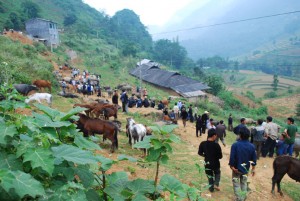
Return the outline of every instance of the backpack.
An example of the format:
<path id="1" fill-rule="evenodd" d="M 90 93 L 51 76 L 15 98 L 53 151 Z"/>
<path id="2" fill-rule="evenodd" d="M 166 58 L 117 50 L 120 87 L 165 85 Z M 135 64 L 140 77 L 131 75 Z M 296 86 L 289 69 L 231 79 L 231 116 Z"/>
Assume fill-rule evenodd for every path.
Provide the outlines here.
<path id="1" fill-rule="evenodd" d="M 234 127 L 233 131 L 237 136 L 239 134 L 240 126 L 239 125 L 235 127 Z"/>

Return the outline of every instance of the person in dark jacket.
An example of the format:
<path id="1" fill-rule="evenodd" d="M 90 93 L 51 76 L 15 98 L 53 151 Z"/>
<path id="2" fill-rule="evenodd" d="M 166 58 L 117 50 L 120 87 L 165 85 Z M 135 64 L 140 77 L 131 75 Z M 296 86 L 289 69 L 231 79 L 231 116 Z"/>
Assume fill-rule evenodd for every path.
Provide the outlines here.
<path id="1" fill-rule="evenodd" d="M 183 123 L 184 127 L 186 127 L 186 121 L 188 117 L 188 114 L 185 108 L 182 108 L 181 115 L 181 116 Z"/>
<path id="2" fill-rule="evenodd" d="M 155 106 L 155 100 L 153 100 L 149 99 L 150 103 L 150 107 L 154 108 Z"/>
<path id="3" fill-rule="evenodd" d="M 206 134 L 205 133 L 207 121 L 209 118 L 209 112 L 207 111 L 205 111 L 201 118 L 202 120 L 202 134 Z"/>
<path id="4" fill-rule="evenodd" d="M 262 147 L 265 140 L 264 137 L 264 127 L 262 125 L 263 121 L 262 119 L 258 119 L 257 122 L 257 126 L 255 128 L 251 129 L 251 133 L 253 137 L 253 143 L 255 146 L 256 151 L 257 155 L 257 160 L 258 160 L 261 154 Z"/>
<path id="5" fill-rule="evenodd" d="M 163 110 L 165 106 L 164 105 L 161 100 L 158 105 L 158 110 Z"/>
<path id="6" fill-rule="evenodd" d="M 146 95 L 145 97 L 142 104 L 143 104 L 144 107 L 147 108 L 151 105 L 150 104 Z"/>
<path id="7" fill-rule="evenodd" d="M 256 163 L 256 153 L 254 145 L 249 142 L 250 132 L 247 128 L 248 127 L 241 127 L 239 130 L 239 136 L 240 140 L 236 141 L 231 147 L 229 165 L 232 170 L 232 180 L 233 184 L 234 192 L 237 198 L 237 200 L 245 200 L 248 187 L 247 180 L 248 176 L 247 176 L 250 171 L 250 164 L 252 167 L 251 173 L 253 177 L 255 173 L 254 171 Z"/>
<path id="8" fill-rule="evenodd" d="M 219 186 L 220 178 L 221 178 L 220 163 L 219 159 L 223 158 L 222 157 L 222 151 L 220 146 L 218 143 L 214 143 L 217 138 L 217 134 L 215 129 L 211 129 L 209 130 L 208 131 L 208 137 L 207 141 L 203 141 L 199 146 L 198 154 L 204 157 L 205 163 L 205 171 L 208 178 L 210 192 L 212 192 L 215 190 L 220 190 Z"/>
<path id="9" fill-rule="evenodd" d="M 192 105 L 190 105 L 188 109 L 188 113 L 190 122 L 193 123 L 194 122 L 194 118 L 193 114 Z"/>
<path id="10" fill-rule="evenodd" d="M 230 113 L 228 120 L 228 131 L 233 131 L 233 121 L 232 116 Z"/>
<path id="11" fill-rule="evenodd" d="M 141 108 L 143 106 L 141 97 L 138 96 L 136 103 L 136 107 L 139 108 Z"/>
<path id="12" fill-rule="evenodd" d="M 116 89 L 115 91 L 114 89 L 114 93 L 112 97 L 112 103 L 118 105 L 118 97 L 119 97 Z"/>
<path id="13" fill-rule="evenodd" d="M 202 135 L 202 120 L 200 115 L 198 115 L 198 117 L 196 119 L 196 137 L 200 136 L 199 135 L 199 133 L 201 137 Z"/>
<path id="14" fill-rule="evenodd" d="M 128 112 L 128 98 L 127 94 L 125 90 L 123 90 L 123 92 L 120 98 L 122 102 L 122 111 L 126 113 Z"/>
<path id="15" fill-rule="evenodd" d="M 134 94 L 131 94 L 133 95 L 129 98 L 128 103 L 128 107 L 131 108 L 136 105 L 136 101 L 134 97 Z"/>
<path id="16" fill-rule="evenodd" d="M 218 144 L 219 140 L 220 139 L 222 143 L 224 146 L 224 147 L 226 146 L 224 138 L 226 137 L 226 126 L 223 124 L 224 122 L 222 119 L 216 127 L 217 139 L 216 141 Z"/>

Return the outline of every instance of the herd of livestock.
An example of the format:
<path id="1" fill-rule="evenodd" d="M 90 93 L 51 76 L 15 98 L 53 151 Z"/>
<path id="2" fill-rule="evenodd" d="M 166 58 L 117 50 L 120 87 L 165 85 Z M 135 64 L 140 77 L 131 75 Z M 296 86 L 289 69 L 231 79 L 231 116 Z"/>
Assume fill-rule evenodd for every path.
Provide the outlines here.
<path id="1" fill-rule="evenodd" d="M 78 126 L 77 127 L 84 135 L 86 137 L 97 134 L 103 134 L 103 140 L 108 139 L 111 141 L 111 152 L 114 152 L 118 147 L 118 133 L 121 129 L 121 122 L 117 120 L 118 109 L 120 109 L 120 106 L 115 104 L 111 104 L 105 100 L 97 99 L 99 101 L 88 104 L 74 104 L 73 107 L 80 107 L 85 108 L 84 114 L 82 113 L 78 114 L 80 119 L 74 123 Z M 132 118 L 127 118 L 126 133 L 129 139 L 129 144 L 133 146 L 133 144 L 137 142 L 142 140 L 147 135 L 151 135 L 151 129 L 144 125 L 140 124 L 136 124 Z M 51 83 L 47 81 L 43 80 L 34 80 L 34 85 L 22 84 L 15 84 L 14 87 L 18 92 L 26 96 L 32 91 L 36 91 L 42 88 L 47 88 L 51 93 Z M 40 103 L 42 100 L 46 100 L 50 107 L 52 103 L 52 95 L 48 93 L 34 93 L 28 97 L 25 101 L 27 103 L 34 100 Z M 114 121 L 109 121 L 109 117 L 114 117 Z"/>

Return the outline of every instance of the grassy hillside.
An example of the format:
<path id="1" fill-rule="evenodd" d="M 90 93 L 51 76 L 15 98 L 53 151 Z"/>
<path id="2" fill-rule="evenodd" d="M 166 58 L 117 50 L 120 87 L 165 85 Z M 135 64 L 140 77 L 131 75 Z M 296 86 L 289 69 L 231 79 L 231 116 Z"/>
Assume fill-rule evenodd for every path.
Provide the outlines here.
<path id="1" fill-rule="evenodd" d="M 21 25 L 21 29 L 25 28 L 24 27 L 24 21 L 31 18 L 31 16 L 27 15 L 24 7 L 24 3 L 30 2 L 37 6 L 37 17 L 40 17 L 51 20 L 58 23 L 60 28 L 65 28 L 64 21 L 67 17 L 72 15 L 76 16 L 76 22 L 70 27 L 69 32 L 71 28 L 75 31 L 87 34 L 91 34 L 96 35 L 98 30 L 101 35 L 101 30 L 104 31 L 106 30 L 102 28 L 104 28 L 107 20 L 104 14 L 97 11 L 86 4 L 85 4 L 80 0 L 67 0 L 63 1 L 57 0 L 48 1 L 40 0 L 34 0 L 30 1 L 26 0 L 14 0 L 10 1 L 0 0 L 2 11 L 0 14 L 0 27 L 4 27 L 9 19 L 11 13 L 16 13 L 17 17 L 16 21 L 19 21 Z"/>
<path id="2" fill-rule="evenodd" d="M 0 76 L 2 80 L 7 80 L 11 83 L 30 83 L 34 79 L 46 79 L 54 81 L 52 74 L 53 67 L 47 59 L 52 59 L 50 58 L 54 55 L 50 55 L 45 46 L 38 43 L 34 43 L 33 45 L 25 44 L 18 41 L 13 41 L 9 38 L 0 36 L 1 49 L 0 54 L 1 72 Z M 7 66 L 3 64 L 3 62 L 7 63 Z"/>

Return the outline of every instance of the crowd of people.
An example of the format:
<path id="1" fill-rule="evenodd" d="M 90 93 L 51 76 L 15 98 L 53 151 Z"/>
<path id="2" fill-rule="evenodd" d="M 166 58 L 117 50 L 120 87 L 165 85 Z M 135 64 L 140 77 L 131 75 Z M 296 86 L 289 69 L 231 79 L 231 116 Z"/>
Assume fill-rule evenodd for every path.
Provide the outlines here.
<path id="1" fill-rule="evenodd" d="M 249 187 L 248 176 L 250 173 L 253 177 L 255 174 L 255 168 L 257 161 L 261 156 L 264 157 L 268 156 L 272 158 L 276 150 L 277 156 L 284 155 L 292 156 L 296 135 L 298 131 L 293 118 L 287 118 L 287 124 L 282 133 L 279 135 L 281 128 L 277 124 L 273 122 L 273 117 L 268 116 L 265 123 L 262 119 L 257 120 L 257 124 L 254 128 L 248 129 L 245 122 L 245 118 L 240 119 L 240 124 L 235 127 L 228 127 L 228 130 L 232 130 L 236 135 L 236 142 L 232 144 L 230 154 L 229 163 L 228 163 L 232 171 L 232 180 L 234 193 L 236 197 L 236 200 L 246 200 L 247 193 L 250 189 Z M 208 129 L 207 136 L 207 140 L 200 143 L 198 151 L 199 155 L 204 157 L 205 165 L 205 171 L 208 177 L 209 189 L 212 192 L 221 190 L 219 186 L 221 177 L 220 160 L 222 157 L 222 151 L 220 146 L 218 143 L 218 139 L 220 139 L 225 147 L 224 139 L 220 138 L 220 131 L 225 138 L 226 134 L 226 127 L 221 120 L 216 126 L 207 127 Z M 232 124 L 232 116 L 230 115 L 227 122 Z M 198 133 L 196 130 L 196 136 Z"/>

